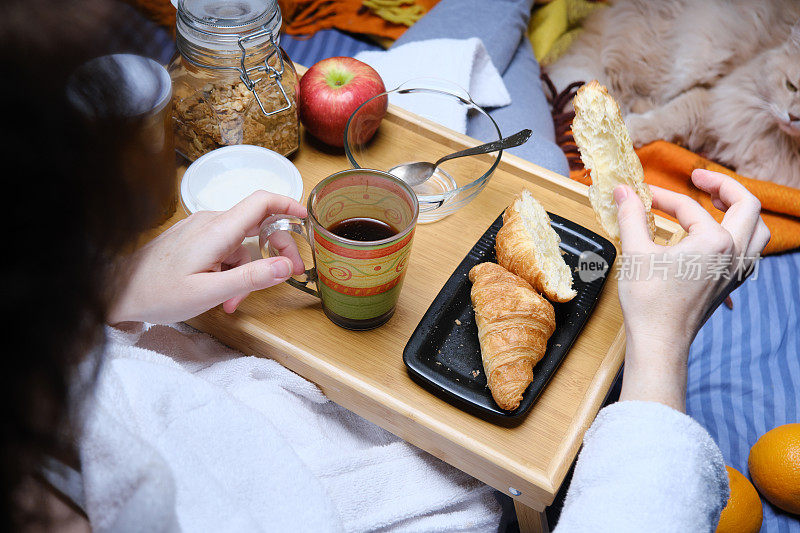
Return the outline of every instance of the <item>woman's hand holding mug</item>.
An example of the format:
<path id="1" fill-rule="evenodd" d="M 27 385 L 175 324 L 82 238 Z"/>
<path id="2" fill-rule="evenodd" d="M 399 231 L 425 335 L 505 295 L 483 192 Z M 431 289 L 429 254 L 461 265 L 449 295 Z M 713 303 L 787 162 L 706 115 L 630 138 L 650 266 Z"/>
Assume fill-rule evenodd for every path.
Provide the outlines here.
<path id="1" fill-rule="evenodd" d="M 242 244 L 245 237 L 257 236 L 262 221 L 273 214 L 285 214 L 298 217 L 307 217 L 306 208 L 293 199 L 259 190 L 225 212 L 202 211 L 194 214 L 179 222 L 120 262 L 119 292 L 109 315 L 109 322 L 143 321 L 154 323 L 171 323 L 192 318 L 221 303 L 226 312 L 232 312 L 250 292 L 270 287 L 304 271 L 304 266 L 293 240 L 289 239 L 279 250 L 280 256 L 251 261 L 249 253 Z"/>

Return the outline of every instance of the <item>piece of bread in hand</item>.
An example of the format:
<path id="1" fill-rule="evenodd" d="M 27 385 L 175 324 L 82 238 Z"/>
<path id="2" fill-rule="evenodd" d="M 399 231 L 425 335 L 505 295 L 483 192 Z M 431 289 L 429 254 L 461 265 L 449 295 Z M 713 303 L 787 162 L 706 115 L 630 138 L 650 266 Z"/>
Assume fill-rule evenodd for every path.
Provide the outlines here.
<path id="1" fill-rule="evenodd" d="M 488 386 L 497 404 L 504 410 L 515 410 L 522 400 L 524 392 L 533 380 L 533 368 L 545 354 L 548 340 L 555 330 L 555 316 L 552 304 L 542 297 L 525 281 L 497 264 L 488 262 L 476 265 L 469 271 L 469 278 L 472 283 L 471 298 L 474 307 L 483 364 Z"/>
<path id="2" fill-rule="evenodd" d="M 577 293 L 572 286 L 573 282 L 572 271 L 565 262 L 559 246 L 560 238 L 552 227 L 546 211 L 526 188 L 516 198 L 503 214 L 503 225 L 497 234 L 495 246 L 498 264 L 524 279 L 535 289 L 552 301 L 565 302 L 575 297 Z"/>
<path id="3" fill-rule="evenodd" d="M 631 187 L 641 199 L 645 207 L 651 238 L 655 230 L 655 222 L 651 212 L 652 194 L 647 184 L 643 182 L 644 175 L 641 163 L 633 148 L 629 132 L 623 121 L 618 104 L 608 93 L 605 87 L 595 80 L 586 84 L 579 89 L 573 100 L 575 115 L 572 125 L 572 132 L 584 164 L 590 171 L 592 184 L 589 188 L 589 198 L 598 220 L 610 237 L 619 240 L 619 230 L 616 205 L 613 198 L 613 190 L 619 184 L 625 184 Z"/>

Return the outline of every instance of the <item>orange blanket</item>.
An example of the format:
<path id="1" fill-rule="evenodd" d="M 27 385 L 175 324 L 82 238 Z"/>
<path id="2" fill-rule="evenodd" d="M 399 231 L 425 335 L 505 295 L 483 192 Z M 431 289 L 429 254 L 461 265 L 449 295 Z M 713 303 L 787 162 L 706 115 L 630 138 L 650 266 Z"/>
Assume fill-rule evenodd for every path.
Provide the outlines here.
<path id="1" fill-rule="evenodd" d="M 408 29 L 408 23 L 412 23 L 436 4 L 439 0 L 410 0 L 380 3 L 386 7 L 376 8 L 368 8 L 363 0 L 278 0 L 283 19 L 283 31 L 293 35 L 310 35 L 321 29 L 337 28 L 344 31 L 369 35 L 381 39 L 387 39 L 387 44 L 396 39 Z M 142 11 L 147 17 L 159 24 L 174 30 L 176 11 L 169 0 L 126 0 Z M 406 24 L 391 21 L 404 20 Z"/>
<path id="2" fill-rule="evenodd" d="M 364 0 L 279 0 L 285 21 L 284 32 L 294 35 L 310 35 L 321 29 L 336 28 L 348 32 L 364 34 L 379 38 L 388 39 L 387 44 L 398 38 L 407 30 L 409 25 L 436 4 L 439 0 L 408 0 L 404 2 L 394 2 L 397 6 L 381 9 L 369 9 Z M 391 15 L 395 13 L 409 12 L 406 16 L 396 17 Z M 407 19 L 405 24 L 394 21 L 398 19 Z"/>
<path id="3" fill-rule="evenodd" d="M 690 176 L 693 169 L 702 168 L 725 173 L 740 182 L 762 202 L 762 217 L 771 232 L 772 237 L 764 253 L 776 253 L 800 247 L 800 190 L 763 181 L 743 177 L 726 168 L 675 144 L 662 141 L 656 141 L 636 150 L 642 163 L 647 183 L 673 190 L 689 195 L 706 208 L 720 222 L 725 213 L 713 207 L 709 195 L 698 189 L 691 183 Z M 585 168 L 571 171 L 571 177 L 586 184 L 592 183 Z"/>

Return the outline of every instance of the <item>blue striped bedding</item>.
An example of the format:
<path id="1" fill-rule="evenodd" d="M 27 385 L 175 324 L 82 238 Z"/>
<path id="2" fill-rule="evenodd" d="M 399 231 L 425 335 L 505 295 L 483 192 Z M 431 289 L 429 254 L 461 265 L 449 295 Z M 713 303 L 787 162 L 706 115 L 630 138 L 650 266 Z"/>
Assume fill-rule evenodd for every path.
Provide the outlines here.
<path id="1" fill-rule="evenodd" d="M 756 279 L 749 279 L 732 294 L 734 309 L 720 307 L 700 332 L 691 348 L 689 363 L 687 398 L 687 412 L 705 427 L 721 448 L 727 464 L 747 475 L 747 461 L 750 448 L 762 434 L 779 425 L 799 421 L 800 403 L 800 252 L 765 257 L 760 263 Z M 782 512 L 762 499 L 764 510 L 763 532 L 781 532 L 800 531 L 800 518 Z"/>
<path id="2" fill-rule="evenodd" d="M 294 62 L 309 67 L 321 59 L 336 56 L 353 56 L 365 50 L 380 50 L 379 46 L 368 41 L 354 38 L 336 30 L 321 30 L 308 39 L 297 38 L 290 35 L 282 35 L 281 40 L 281 46 Z"/>

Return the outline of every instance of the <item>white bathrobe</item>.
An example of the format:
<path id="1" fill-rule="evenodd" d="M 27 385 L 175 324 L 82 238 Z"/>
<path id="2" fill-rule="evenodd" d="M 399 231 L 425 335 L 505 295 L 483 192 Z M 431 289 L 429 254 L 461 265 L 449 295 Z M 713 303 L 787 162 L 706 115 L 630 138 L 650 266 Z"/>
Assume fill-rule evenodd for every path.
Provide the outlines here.
<path id="1" fill-rule="evenodd" d="M 132 335 L 109 329 L 109 340 L 96 385 L 83 403 L 82 431 L 79 443 L 84 506 L 95 531 L 397 531 L 496 531 L 500 522 L 500 506 L 492 489 L 326 399 L 316 386 L 269 359 L 246 357 L 185 326 L 150 326 Z M 587 433 L 557 532 L 590 531 L 712 531 L 727 499 L 727 477 L 720 452 L 707 433 L 690 418 L 658 403 L 622 402 L 603 409 Z"/>
<path id="2" fill-rule="evenodd" d="M 590 532 L 645 532 L 649 533 L 714 532 L 729 495 L 728 479 L 721 452 L 705 429 L 690 417 L 662 404 L 653 402 L 626 401 L 613 404 L 603 409 L 585 435 L 583 446 L 555 533 Z"/>
<path id="3" fill-rule="evenodd" d="M 179 326 L 151 326 L 141 333 L 127 334 L 111 329 L 98 380 L 83 409 L 84 430 L 79 441 L 84 506 L 95 531 L 185 531 L 189 532 L 256 531 L 478 531 L 495 531 L 500 518 L 500 504 L 491 488 L 328 400 L 316 386 L 269 359 L 243 356 L 204 334 Z"/>

